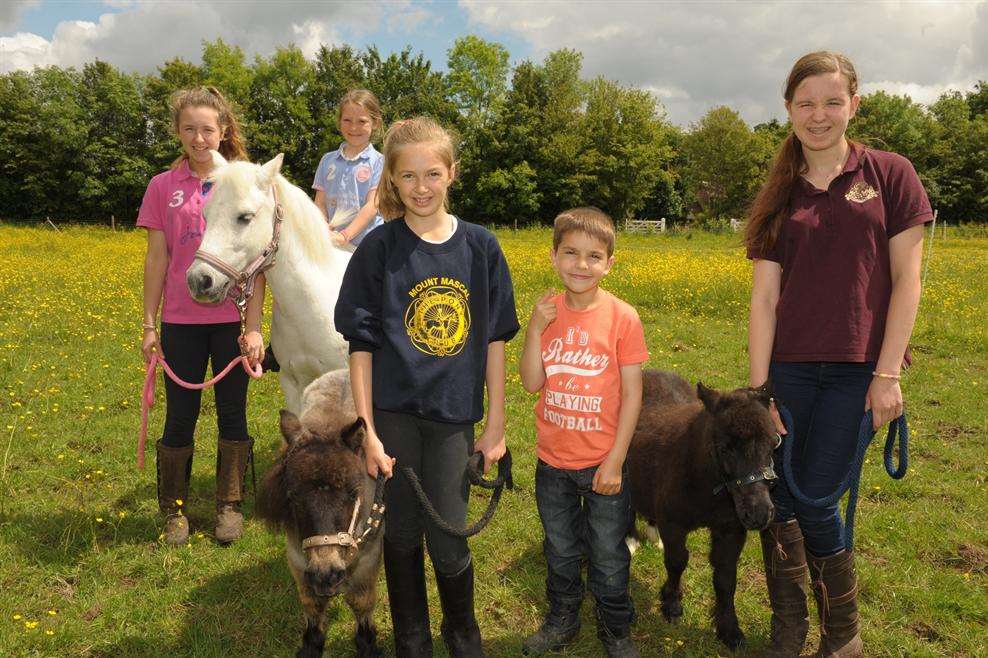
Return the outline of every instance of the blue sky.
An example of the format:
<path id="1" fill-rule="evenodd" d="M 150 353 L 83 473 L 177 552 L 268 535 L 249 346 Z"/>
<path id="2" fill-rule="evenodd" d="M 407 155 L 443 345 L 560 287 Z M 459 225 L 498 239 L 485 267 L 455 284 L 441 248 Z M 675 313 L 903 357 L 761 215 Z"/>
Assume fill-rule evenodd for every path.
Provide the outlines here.
<path id="1" fill-rule="evenodd" d="M 953 2 L 832 1 L 828 2 L 690 2 L 575 1 L 465 0 L 442 2 L 366 0 L 345 3 L 298 0 L 240 2 L 117 0 L 75 2 L 27 0 L 0 1 L 0 72 L 51 65 L 80 67 L 97 57 L 127 71 L 149 73 L 166 60 L 178 56 L 198 63 L 202 40 L 221 39 L 244 49 L 249 57 L 270 55 L 277 46 L 293 42 L 311 57 L 321 44 L 375 45 L 387 53 L 407 46 L 423 54 L 440 70 L 445 68 L 446 52 L 457 37 L 472 34 L 501 43 L 510 51 L 512 64 L 527 59 L 539 61 L 554 49 L 572 48 L 584 53 L 583 77 L 602 76 L 651 91 L 662 102 L 671 120 L 685 126 L 719 104 L 736 108 L 750 124 L 783 115 L 779 89 L 793 61 L 807 51 L 822 49 L 841 50 L 855 61 L 865 94 L 881 89 L 929 104 L 947 89 L 967 90 L 988 76 L 988 0 Z"/>

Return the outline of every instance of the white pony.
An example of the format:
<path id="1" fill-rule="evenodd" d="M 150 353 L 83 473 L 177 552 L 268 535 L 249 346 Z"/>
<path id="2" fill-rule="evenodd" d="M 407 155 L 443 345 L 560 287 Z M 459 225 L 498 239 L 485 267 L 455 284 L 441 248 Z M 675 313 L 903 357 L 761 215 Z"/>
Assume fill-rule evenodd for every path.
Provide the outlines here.
<path id="1" fill-rule="evenodd" d="M 264 165 L 229 161 L 213 150 L 214 168 L 209 178 L 213 183 L 213 192 L 203 211 L 206 224 L 200 250 L 220 259 L 235 270 L 242 271 L 264 251 L 273 236 L 275 199 L 283 207 L 283 220 L 274 265 L 264 274 L 274 297 L 270 343 L 281 366 L 280 381 L 286 408 L 298 415 L 301 411 L 301 397 L 306 386 L 325 372 L 347 367 L 347 343 L 334 326 L 334 310 L 350 253 L 332 246 L 323 215 L 307 194 L 279 174 L 283 159 L 282 153 Z M 229 275 L 197 256 L 186 274 L 191 296 L 198 301 L 216 303 L 225 299 L 233 281 Z"/>

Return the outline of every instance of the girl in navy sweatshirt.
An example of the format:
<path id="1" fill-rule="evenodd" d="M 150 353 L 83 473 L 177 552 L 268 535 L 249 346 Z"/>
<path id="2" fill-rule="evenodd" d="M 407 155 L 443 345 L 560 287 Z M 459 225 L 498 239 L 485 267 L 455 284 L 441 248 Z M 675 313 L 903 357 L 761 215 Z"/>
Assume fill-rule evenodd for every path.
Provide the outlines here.
<path id="1" fill-rule="evenodd" d="M 364 238 L 350 261 L 335 312 L 336 327 L 350 342 L 350 371 L 356 409 L 367 425 L 364 447 L 368 471 L 375 478 L 380 471 L 390 478 L 394 465 L 413 468 L 438 513 L 453 525 L 465 525 L 469 485 L 465 475 L 467 460 L 477 450 L 485 455 L 485 471 L 505 453 L 505 344 L 519 329 L 508 267 L 495 237 L 485 228 L 463 221 L 447 211 L 447 193 L 457 171 L 451 135 L 431 119 L 417 118 L 393 124 L 384 139 L 384 169 L 378 191 L 379 211 L 387 221 Z M 425 519 L 408 481 L 400 473 L 386 488 L 387 520 L 384 543 L 385 566 L 397 656 L 404 657 L 433 656 L 424 573 L 423 533 L 432 559 L 443 611 L 442 636 L 452 656 L 484 656 L 473 604 L 473 567 L 467 540 L 445 534 Z M 489 402 L 486 426 L 475 443 L 473 425 L 482 419 L 485 384 Z"/>

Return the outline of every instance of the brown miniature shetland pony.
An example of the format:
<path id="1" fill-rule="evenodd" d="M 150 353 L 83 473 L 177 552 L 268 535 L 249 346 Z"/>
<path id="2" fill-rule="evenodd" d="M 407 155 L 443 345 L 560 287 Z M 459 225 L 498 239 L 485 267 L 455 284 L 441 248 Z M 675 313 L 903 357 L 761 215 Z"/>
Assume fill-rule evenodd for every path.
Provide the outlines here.
<path id="1" fill-rule="evenodd" d="M 362 450 L 364 423 L 355 415 L 347 370 L 329 372 L 311 383 L 303 394 L 303 411 L 301 420 L 289 411 L 281 410 L 281 429 L 285 443 L 274 464 L 265 477 L 258 493 L 256 512 L 272 529 L 283 529 L 285 533 L 287 561 L 297 587 L 307 623 L 298 658 L 317 658 L 322 655 L 325 641 L 324 611 L 330 598 L 342 592 L 357 621 L 354 640 L 359 658 L 379 657 L 373 613 L 381 554 L 383 506 L 375 506 L 376 482 L 367 475 Z"/>
<path id="2" fill-rule="evenodd" d="M 627 457 L 633 507 L 657 531 L 663 543 L 667 579 L 661 590 L 663 617 L 672 622 L 683 615 L 681 577 L 689 559 L 685 540 L 690 531 L 703 527 L 711 529 L 710 555 L 716 600 L 714 622 L 718 639 L 733 650 L 743 645 L 745 637 L 739 627 L 734 604 L 738 560 L 749 531 L 767 527 L 775 513 L 769 494 L 769 482 L 775 478 L 771 455 L 779 440 L 768 411 L 769 392 L 744 388 L 722 393 L 697 383 L 696 393 L 684 379 L 672 373 L 646 370 L 644 381 L 643 406 Z"/>

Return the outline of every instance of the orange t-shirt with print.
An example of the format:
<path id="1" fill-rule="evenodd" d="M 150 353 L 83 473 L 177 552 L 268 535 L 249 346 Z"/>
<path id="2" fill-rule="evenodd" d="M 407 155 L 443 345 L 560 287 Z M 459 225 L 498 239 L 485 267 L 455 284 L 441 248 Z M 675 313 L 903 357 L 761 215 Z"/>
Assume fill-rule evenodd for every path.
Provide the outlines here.
<path id="1" fill-rule="evenodd" d="M 558 315 L 541 335 L 541 355 L 546 377 L 540 398 L 535 408 L 538 458 L 556 468 L 573 470 L 596 466 L 603 462 L 615 442 L 621 399 L 620 367 L 646 362 L 648 355 L 642 323 L 633 307 L 609 293 L 602 291 L 603 296 L 593 308 L 579 311 L 566 307 L 564 293 L 554 297 Z"/>

